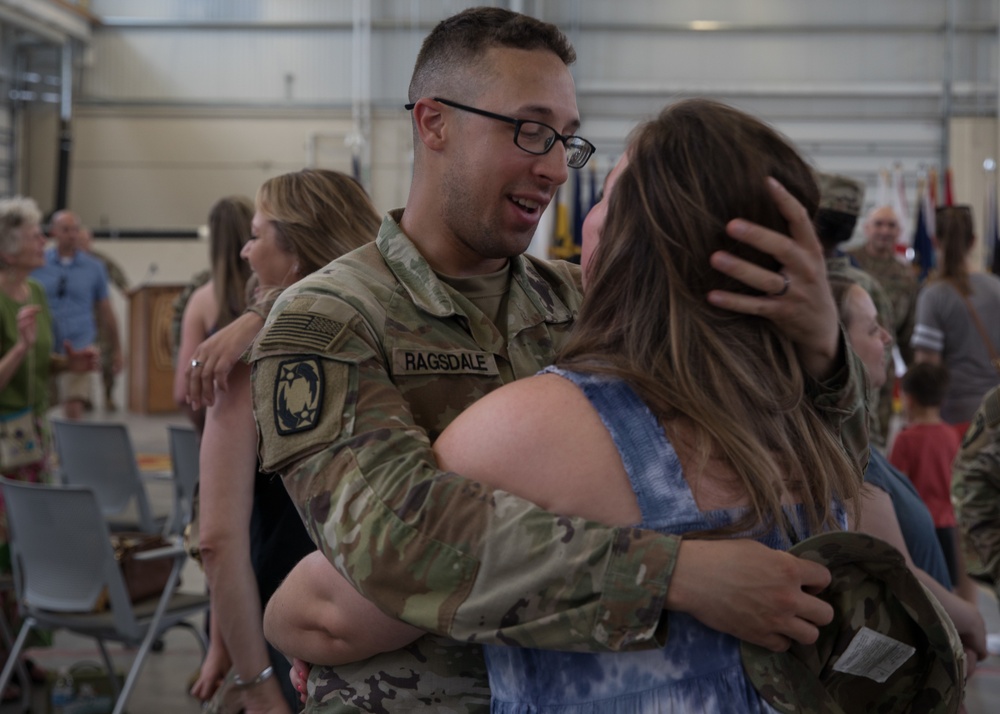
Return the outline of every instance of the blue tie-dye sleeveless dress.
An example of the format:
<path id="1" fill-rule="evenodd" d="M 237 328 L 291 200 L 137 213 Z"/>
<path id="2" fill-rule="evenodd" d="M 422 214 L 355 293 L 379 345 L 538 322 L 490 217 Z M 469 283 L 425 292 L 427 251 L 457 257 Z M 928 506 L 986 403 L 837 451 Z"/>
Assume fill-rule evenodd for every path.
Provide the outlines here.
<path id="1" fill-rule="evenodd" d="M 494 646 L 485 647 L 492 697 L 491 711 L 501 714 L 719 714 L 774 712 L 759 696 L 744 674 L 737 638 L 710 629 L 686 614 L 670 612 L 667 644 L 664 648 L 638 652 L 586 654 Z M 677 534 L 729 524 L 740 514 L 736 511 L 700 512 L 682 473 L 679 459 L 656 418 L 625 381 L 613 378 L 576 373 L 551 367 L 544 371 L 565 377 L 579 386 L 601 417 L 620 454 L 641 508 L 643 528 Z M 791 545 L 786 536 L 776 529 L 758 540 L 772 548 L 787 550 Z M 792 524 L 802 523 L 801 512 L 793 507 L 785 510 Z M 808 535 L 801 526 L 797 528 L 800 539 Z M 838 508 L 838 519 L 844 522 L 843 510 Z"/>

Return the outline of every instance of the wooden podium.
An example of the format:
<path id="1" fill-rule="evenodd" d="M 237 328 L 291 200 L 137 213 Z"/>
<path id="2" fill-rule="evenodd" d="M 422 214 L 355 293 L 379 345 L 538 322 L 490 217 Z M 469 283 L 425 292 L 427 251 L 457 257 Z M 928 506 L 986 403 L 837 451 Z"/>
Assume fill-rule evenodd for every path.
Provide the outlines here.
<path id="1" fill-rule="evenodd" d="M 129 411 L 143 414 L 173 412 L 179 410 L 172 395 L 174 372 L 171 345 L 171 325 L 173 317 L 173 302 L 183 288 L 183 285 L 161 284 L 140 287 L 129 294 L 129 352 L 128 405 Z"/>

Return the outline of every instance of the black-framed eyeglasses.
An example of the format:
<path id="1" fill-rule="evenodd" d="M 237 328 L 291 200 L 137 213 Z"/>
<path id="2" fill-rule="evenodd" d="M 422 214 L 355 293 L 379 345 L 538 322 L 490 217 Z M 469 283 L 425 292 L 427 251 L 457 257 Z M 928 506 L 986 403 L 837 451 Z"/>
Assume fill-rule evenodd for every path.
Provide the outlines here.
<path id="1" fill-rule="evenodd" d="M 457 109 L 514 125 L 514 145 L 532 155 L 543 155 L 549 152 L 558 140 L 563 144 L 566 150 L 567 165 L 571 168 L 578 169 L 583 168 L 596 149 L 594 145 L 581 137 L 573 135 L 562 135 L 549 125 L 538 121 L 518 119 L 469 106 L 438 97 L 431 97 L 434 101 Z M 407 103 L 404 108 L 409 111 L 413 109 L 416 103 Z"/>

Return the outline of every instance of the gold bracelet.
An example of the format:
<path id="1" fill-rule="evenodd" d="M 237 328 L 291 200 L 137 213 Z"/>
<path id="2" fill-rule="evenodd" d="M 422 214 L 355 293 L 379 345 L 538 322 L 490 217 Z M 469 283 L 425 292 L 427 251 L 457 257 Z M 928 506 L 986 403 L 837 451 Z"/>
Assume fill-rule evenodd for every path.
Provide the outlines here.
<path id="1" fill-rule="evenodd" d="M 252 679 L 248 681 L 242 680 L 238 673 L 234 674 L 233 682 L 236 686 L 245 688 L 259 685 L 274 676 L 274 667 L 269 665 Z"/>

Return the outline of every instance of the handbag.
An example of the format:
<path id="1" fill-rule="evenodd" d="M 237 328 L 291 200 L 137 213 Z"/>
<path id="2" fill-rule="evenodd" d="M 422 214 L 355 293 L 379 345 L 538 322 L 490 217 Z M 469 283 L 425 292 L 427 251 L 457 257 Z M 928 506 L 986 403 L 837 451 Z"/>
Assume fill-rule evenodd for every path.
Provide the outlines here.
<path id="1" fill-rule="evenodd" d="M 9 415 L 0 416 L 0 471 L 5 472 L 42 461 L 44 457 L 40 435 L 37 427 L 33 408 L 29 407 L 25 409 Z"/>
<path id="2" fill-rule="evenodd" d="M 35 352 L 33 348 L 28 351 L 28 407 L 14 413 L 0 416 L 0 472 L 7 473 L 18 468 L 43 461 L 45 457 L 41 440 L 34 413 L 34 388 Z"/>
<path id="3" fill-rule="evenodd" d="M 966 295 L 958 291 L 964 302 L 983 341 L 990 355 L 991 362 L 996 371 L 1000 374 L 1000 358 L 981 321 L 971 302 Z"/>
<path id="4" fill-rule="evenodd" d="M 136 554 L 160 548 L 171 547 L 172 543 L 161 535 L 138 532 L 121 532 L 110 535 L 115 558 L 121 570 L 127 593 L 131 602 L 136 603 L 146 599 L 159 596 L 163 593 L 176 560 L 172 557 L 154 558 L 146 560 L 137 559 Z M 99 598 L 94 608 L 95 613 L 107 609 L 110 602 L 106 590 Z"/>

